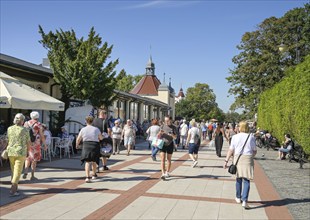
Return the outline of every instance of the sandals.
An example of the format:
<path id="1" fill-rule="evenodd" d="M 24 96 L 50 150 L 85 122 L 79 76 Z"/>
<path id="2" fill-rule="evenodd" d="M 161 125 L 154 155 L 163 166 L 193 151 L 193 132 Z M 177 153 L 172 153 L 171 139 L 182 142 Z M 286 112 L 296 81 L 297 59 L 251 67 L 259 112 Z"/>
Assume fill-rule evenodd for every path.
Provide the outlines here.
<path id="1" fill-rule="evenodd" d="M 24 179 L 26 179 L 28 174 L 29 173 L 24 173 L 22 177 Z"/>

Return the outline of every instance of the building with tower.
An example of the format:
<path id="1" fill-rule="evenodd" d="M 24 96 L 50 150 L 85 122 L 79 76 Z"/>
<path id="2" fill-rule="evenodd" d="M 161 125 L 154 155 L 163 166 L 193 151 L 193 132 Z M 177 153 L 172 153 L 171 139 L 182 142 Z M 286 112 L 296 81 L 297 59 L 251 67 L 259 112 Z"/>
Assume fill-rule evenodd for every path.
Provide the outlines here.
<path id="1" fill-rule="evenodd" d="M 185 98 L 184 91 L 183 93 L 182 85 L 181 87 L 178 94 L 175 98 L 175 103 L 177 103 L 183 99 Z"/>
<path id="2" fill-rule="evenodd" d="M 160 81 L 155 74 L 155 65 L 152 60 L 152 57 L 150 56 L 149 60 L 146 66 L 146 71 L 144 76 L 143 77 L 132 90 L 130 93 L 135 94 L 140 96 L 154 99 L 162 102 L 167 104 L 168 106 L 168 110 L 164 113 L 171 116 L 174 120 L 175 116 L 175 92 L 171 85 L 171 79 L 170 77 L 169 84 L 169 85 L 166 84 L 165 79 L 165 73 L 163 82 L 160 82 Z M 160 110 L 152 107 L 151 111 L 156 112 Z"/>

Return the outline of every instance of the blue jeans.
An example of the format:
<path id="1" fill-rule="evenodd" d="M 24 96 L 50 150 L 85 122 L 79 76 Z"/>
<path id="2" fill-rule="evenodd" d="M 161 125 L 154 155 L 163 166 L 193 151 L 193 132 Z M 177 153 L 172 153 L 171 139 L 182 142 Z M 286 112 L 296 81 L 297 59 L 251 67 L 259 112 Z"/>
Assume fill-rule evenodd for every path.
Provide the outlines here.
<path id="1" fill-rule="evenodd" d="M 236 198 L 241 198 L 241 200 L 247 202 L 248 200 L 249 193 L 250 189 L 250 180 L 243 178 L 236 178 Z M 243 191 L 242 188 L 242 181 L 243 183 Z M 242 195 L 241 197 L 241 193 L 242 191 Z"/>
<path id="2" fill-rule="evenodd" d="M 156 155 L 159 150 L 159 148 L 152 146 L 152 158 L 153 156 L 156 160 Z"/>

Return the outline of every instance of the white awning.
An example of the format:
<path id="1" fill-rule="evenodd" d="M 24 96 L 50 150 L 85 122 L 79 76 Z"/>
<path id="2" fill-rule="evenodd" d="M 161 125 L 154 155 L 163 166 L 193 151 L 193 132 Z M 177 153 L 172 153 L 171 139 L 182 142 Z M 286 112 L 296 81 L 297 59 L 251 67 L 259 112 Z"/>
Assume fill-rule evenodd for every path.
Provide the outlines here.
<path id="1" fill-rule="evenodd" d="M 64 103 L 52 97 L 29 86 L 22 83 L 16 79 L 0 71 L 0 108 L 28 109 L 44 110 L 59 111 L 64 111 Z"/>

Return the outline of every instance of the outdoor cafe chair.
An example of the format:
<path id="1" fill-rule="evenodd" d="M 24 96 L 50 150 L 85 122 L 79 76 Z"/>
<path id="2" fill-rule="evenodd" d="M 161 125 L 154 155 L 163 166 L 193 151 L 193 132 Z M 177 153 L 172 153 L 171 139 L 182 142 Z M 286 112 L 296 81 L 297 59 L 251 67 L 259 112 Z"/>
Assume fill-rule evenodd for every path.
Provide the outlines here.
<path id="1" fill-rule="evenodd" d="M 49 161 L 51 162 L 51 156 L 53 153 L 53 149 L 52 151 L 53 145 L 52 147 L 53 142 L 51 140 L 50 144 L 47 145 L 48 149 L 47 147 L 47 151 L 46 149 L 45 151 L 43 147 L 42 150 L 43 159 L 47 159 L 46 157 L 48 156 Z"/>
<path id="2" fill-rule="evenodd" d="M 56 151 L 57 147 L 60 143 L 61 142 L 61 138 L 59 137 L 52 137 L 51 140 L 51 152 L 53 157 L 57 156 L 56 155 Z"/>
<path id="3" fill-rule="evenodd" d="M 67 153 L 69 158 L 70 158 L 70 146 L 72 149 L 72 153 L 73 151 L 72 142 L 71 138 L 63 138 L 58 145 L 55 146 L 58 148 L 59 148 L 60 154 L 60 159 L 62 155 L 61 150 L 62 149 L 64 149 L 64 157 Z"/>

